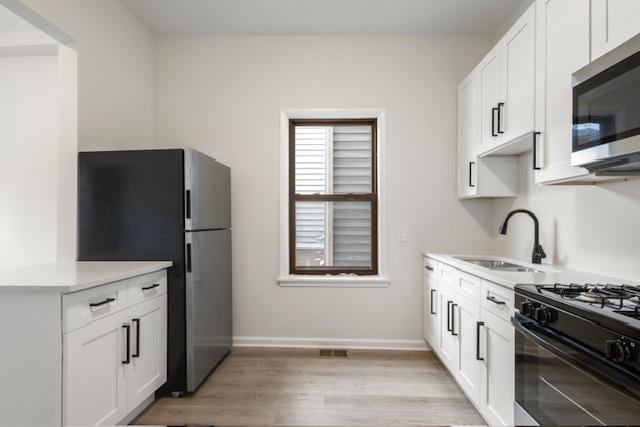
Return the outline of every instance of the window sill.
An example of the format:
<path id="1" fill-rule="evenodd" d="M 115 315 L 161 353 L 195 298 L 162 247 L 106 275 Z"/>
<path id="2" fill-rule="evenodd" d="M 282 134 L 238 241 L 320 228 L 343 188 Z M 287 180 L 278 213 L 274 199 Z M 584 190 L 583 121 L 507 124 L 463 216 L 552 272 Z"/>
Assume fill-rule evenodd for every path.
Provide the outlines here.
<path id="1" fill-rule="evenodd" d="M 391 282 L 388 278 L 380 276 L 359 276 L 355 275 L 321 276 L 290 275 L 279 277 L 277 280 L 280 287 L 318 287 L 353 288 L 385 288 L 389 287 Z"/>

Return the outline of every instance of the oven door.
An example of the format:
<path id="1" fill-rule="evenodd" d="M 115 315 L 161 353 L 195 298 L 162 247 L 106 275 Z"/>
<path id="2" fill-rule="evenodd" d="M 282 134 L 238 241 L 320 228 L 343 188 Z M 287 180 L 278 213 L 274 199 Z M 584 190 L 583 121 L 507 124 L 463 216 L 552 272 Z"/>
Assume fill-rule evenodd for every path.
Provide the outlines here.
<path id="1" fill-rule="evenodd" d="M 526 317 L 516 314 L 513 320 L 516 331 L 516 402 L 524 411 L 540 425 L 624 425 L 637 424 L 640 419 L 640 384 L 637 379 L 620 370 L 605 358 L 563 337 Z"/>

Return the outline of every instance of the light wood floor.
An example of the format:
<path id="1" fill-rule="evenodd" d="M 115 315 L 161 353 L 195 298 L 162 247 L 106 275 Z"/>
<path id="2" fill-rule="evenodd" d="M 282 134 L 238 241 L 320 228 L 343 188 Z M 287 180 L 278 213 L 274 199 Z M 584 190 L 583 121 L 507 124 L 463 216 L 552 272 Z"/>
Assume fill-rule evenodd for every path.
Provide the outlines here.
<path id="1" fill-rule="evenodd" d="M 358 351 L 350 350 L 347 358 L 323 358 L 318 355 L 318 350 L 289 349 L 236 348 L 193 396 L 177 399 L 165 398 L 158 401 L 134 423 L 139 424 L 262 425 L 425 425 L 484 424 L 482 419 L 434 355 L 426 352 Z"/>

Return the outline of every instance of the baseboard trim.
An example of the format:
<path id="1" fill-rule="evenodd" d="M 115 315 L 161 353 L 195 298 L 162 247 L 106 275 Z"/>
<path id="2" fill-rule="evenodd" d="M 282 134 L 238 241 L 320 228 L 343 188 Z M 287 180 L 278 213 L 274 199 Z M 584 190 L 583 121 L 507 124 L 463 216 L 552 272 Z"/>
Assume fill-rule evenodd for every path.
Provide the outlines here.
<path id="1" fill-rule="evenodd" d="M 371 339 L 341 339 L 319 338 L 297 338 L 275 337 L 255 337 L 235 336 L 232 343 L 236 347 L 271 347 L 294 348 L 326 348 L 349 349 L 376 350 L 396 350 L 429 351 L 431 350 L 424 340 L 393 340 Z"/>

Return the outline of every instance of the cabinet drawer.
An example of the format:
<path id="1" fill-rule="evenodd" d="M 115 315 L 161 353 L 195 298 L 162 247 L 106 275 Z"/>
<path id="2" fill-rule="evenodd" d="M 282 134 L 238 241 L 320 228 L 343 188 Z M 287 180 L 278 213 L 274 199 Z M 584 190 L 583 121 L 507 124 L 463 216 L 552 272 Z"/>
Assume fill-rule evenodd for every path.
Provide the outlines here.
<path id="1" fill-rule="evenodd" d="M 165 271 L 160 271 L 149 274 L 132 278 L 128 280 L 128 302 L 130 306 L 146 301 L 157 296 L 162 295 L 167 293 L 167 280 Z"/>
<path id="2" fill-rule="evenodd" d="M 438 280 L 441 285 L 450 287 L 451 289 L 455 289 L 457 284 L 456 283 L 459 271 L 459 270 L 444 264 L 440 264 L 438 271 Z"/>
<path id="3" fill-rule="evenodd" d="M 424 257 L 424 275 L 426 276 L 437 280 L 438 278 L 438 262 L 426 257 Z"/>
<path id="4" fill-rule="evenodd" d="M 128 280 L 121 281 L 69 294 L 62 295 L 63 323 L 63 332 L 65 333 L 77 329 L 94 321 L 128 308 L 127 294 Z"/>
<path id="5" fill-rule="evenodd" d="M 509 322 L 514 310 L 514 294 L 513 290 L 483 280 L 481 284 L 481 303 L 483 308 L 491 312 L 506 321 Z"/>
<path id="6" fill-rule="evenodd" d="M 461 295 L 477 304 L 479 303 L 479 299 L 481 286 L 481 279 L 463 272 L 458 272 L 458 276 L 456 280 L 456 292 Z"/>

